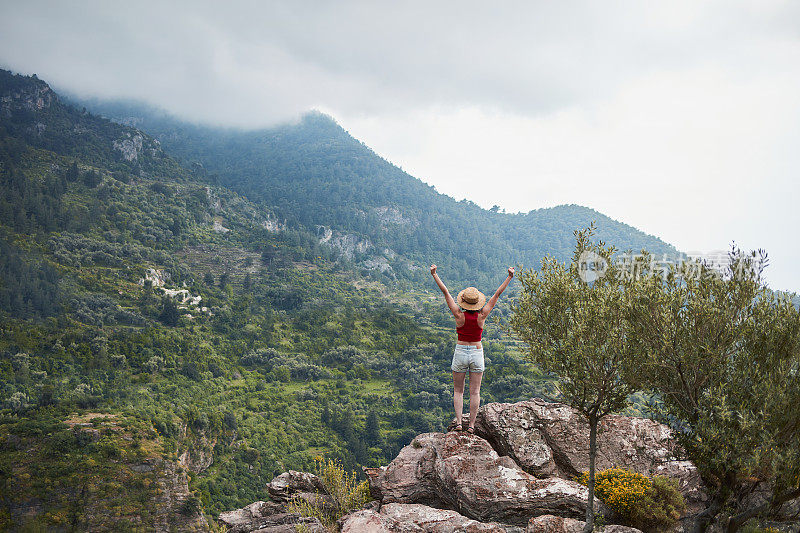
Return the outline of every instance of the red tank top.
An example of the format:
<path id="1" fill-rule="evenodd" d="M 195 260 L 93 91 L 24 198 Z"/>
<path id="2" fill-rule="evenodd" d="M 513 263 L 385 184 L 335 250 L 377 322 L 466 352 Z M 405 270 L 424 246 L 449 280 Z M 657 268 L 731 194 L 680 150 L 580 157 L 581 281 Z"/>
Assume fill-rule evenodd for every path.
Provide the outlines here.
<path id="1" fill-rule="evenodd" d="M 481 341 L 482 329 L 478 324 L 478 312 L 464 312 L 465 320 L 464 325 L 456 329 L 459 341 L 474 342 Z"/>

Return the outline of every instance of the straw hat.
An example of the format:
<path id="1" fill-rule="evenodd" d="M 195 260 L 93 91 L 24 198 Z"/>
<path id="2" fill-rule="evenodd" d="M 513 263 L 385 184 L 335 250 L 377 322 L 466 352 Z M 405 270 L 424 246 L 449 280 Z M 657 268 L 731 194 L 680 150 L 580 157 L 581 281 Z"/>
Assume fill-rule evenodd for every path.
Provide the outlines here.
<path id="1" fill-rule="evenodd" d="M 459 306 L 466 310 L 479 310 L 484 306 L 486 299 L 485 295 L 476 288 L 474 287 L 469 287 L 458 293 L 457 302 Z"/>

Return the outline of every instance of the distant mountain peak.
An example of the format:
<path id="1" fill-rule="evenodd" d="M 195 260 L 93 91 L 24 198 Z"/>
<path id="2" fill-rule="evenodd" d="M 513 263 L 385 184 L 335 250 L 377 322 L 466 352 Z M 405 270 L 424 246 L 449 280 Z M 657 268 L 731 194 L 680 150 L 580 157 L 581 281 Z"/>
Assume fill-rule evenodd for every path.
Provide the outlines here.
<path id="1" fill-rule="evenodd" d="M 0 113 L 6 118 L 11 117 L 15 113 L 24 111 L 35 112 L 49 108 L 54 102 L 58 102 L 58 96 L 47 83 L 39 79 L 36 75 L 26 76 L 0 69 Z"/>

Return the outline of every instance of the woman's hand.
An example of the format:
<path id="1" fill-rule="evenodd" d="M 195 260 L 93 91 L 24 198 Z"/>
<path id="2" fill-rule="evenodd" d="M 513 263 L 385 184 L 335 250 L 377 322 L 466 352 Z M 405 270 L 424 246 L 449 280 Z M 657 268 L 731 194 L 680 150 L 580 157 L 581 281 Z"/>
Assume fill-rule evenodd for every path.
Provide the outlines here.
<path id="1" fill-rule="evenodd" d="M 432 264 L 430 267 L 431 276 L 432 275 L 436 275 L 436 271 L 437 267 L 435 264 Z"/>
<path id="2" fill-rule="evenodd" d="M 508 277 L 509 277 L 513 278 L 515 271 L 514 267 L 509 267 L 508 270 Z"/>

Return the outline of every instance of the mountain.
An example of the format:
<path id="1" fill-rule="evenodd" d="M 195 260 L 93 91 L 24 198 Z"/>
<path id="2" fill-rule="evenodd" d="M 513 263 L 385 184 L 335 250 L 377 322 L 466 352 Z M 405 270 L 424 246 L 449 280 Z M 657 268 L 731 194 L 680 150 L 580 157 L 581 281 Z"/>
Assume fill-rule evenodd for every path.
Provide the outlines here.
<path id="1" fill-rule="evenodd" d="M 339 126 L 332 118 L 317 112 L 308 113 L 296 123 L 251 132 L 187 124 L 142 104 L 87 101 L 83 104 L 116 121 L 137 126 L 160 140 L 164 148 L 190 166 L 201 167 L 220 184 L 274 210 L 279 219 L 313 232 L 360 268 L 377 269 L 390 277 L 397 275 L 423 281 L 429 263 L 439 264 L 446 279 L 462 283 L 475 283 L 489 291 L 501 280 L 507 266 L 517 264 L 536 267 L 547 253 L 565 261 L 571 258 L 574 247 L 573 230 L 597 223 L 598 237 L 619 247 L 622 251 L 646 249 L 657 254 L 678 254 L 673 246 L 584 206 L 566 205 L 514 214 L 486 210 L 469 201 L 457 202 L 386 161 Z"/>
<path id="2" fill-rule="evenodd" d="M 110 170 L 140 173 L 146 175 L 167 173 L 178 177 L 185 174 L 177 163 L 165 154 L 157 141 L 133 128 L 113 123 L 91 114 L 84 109 L 80 111 L 65 103 L 46 83 L 35 76 L 25 77 L 0 69 L 0 87 L 3 93 L 0 109 L 4 137 L 14 138 L 33 147 L 44 149 L 61 155 L 79 158 L 88 164 L 102 165 Z"/>
<path id="3" fill-rule="evenodd" d="M 310 469 L 317 453 L 339 459 L 350 470 L 386 462 L 421 431 L 441 430 L 452 400 L 448 393 L 453 331 L 444 307 L 429 285 L 415 285 L 400 275 L 395 282 L 358 269 L 300 224 L 290 225 L 269 208 L 218 184 L 202 168 L 181 165 L 158 140 L 137 129 L 108 121 L 65 102 L 42 79 L 0 73 L 0 529 L 64 530 L 193 530 L 225 511 L 261 498 L 264 485 L 281 471 Z M 483 398 L 505 401 L 553 393 L 553 380 L 526 363 L 499 327 L 490 324 L 484 334 L 491 364 Z"/>
<path id="4" fill-rule="evenodd" d="M 299 123 L 255 134 L 180 126 L 172 135 L 109 121 L 64 100 L 41 79 L 0 72 L 0 530 L 193 530 L 214 520 L 219 513 L 263 498 L 264 486 L 281 471 L 311 469 L 317 454 L 339 459 L 349 471 L 387 463 L 419 433 L 445 430 L 452 404 L 450 365 L 453 336 L 451 318 L 423 268 L 430 258 L 450 269 L 449 281 L 469 277 L 471 265 L 499 268 L 522 260 L 507 241 L 533 234 L 566 244 L 575 223 L 592 211 L 571 207 L 505 216 L 449 199 L 382 160 L 324 116 L 311 115 Z M 481 395 L 485 402 L 555 396 L 555 381 L 532 366 L 498 324 L 489 324 L 484 333 L 488 364 Z M 445 226 L 448 216 L 488 221 L 489 230 Z M 623 225 L 608 225 L 645 241 L 649 238 Z M 510 220 L 528 220 L 532 229 L 501 225 Z M 426 236 L 425 224 L 442 223 L 435 236 Z M 482 253 L 463 256 L 472 238 Z M 528 254 L 545 244 L 530 242 Z"/>

